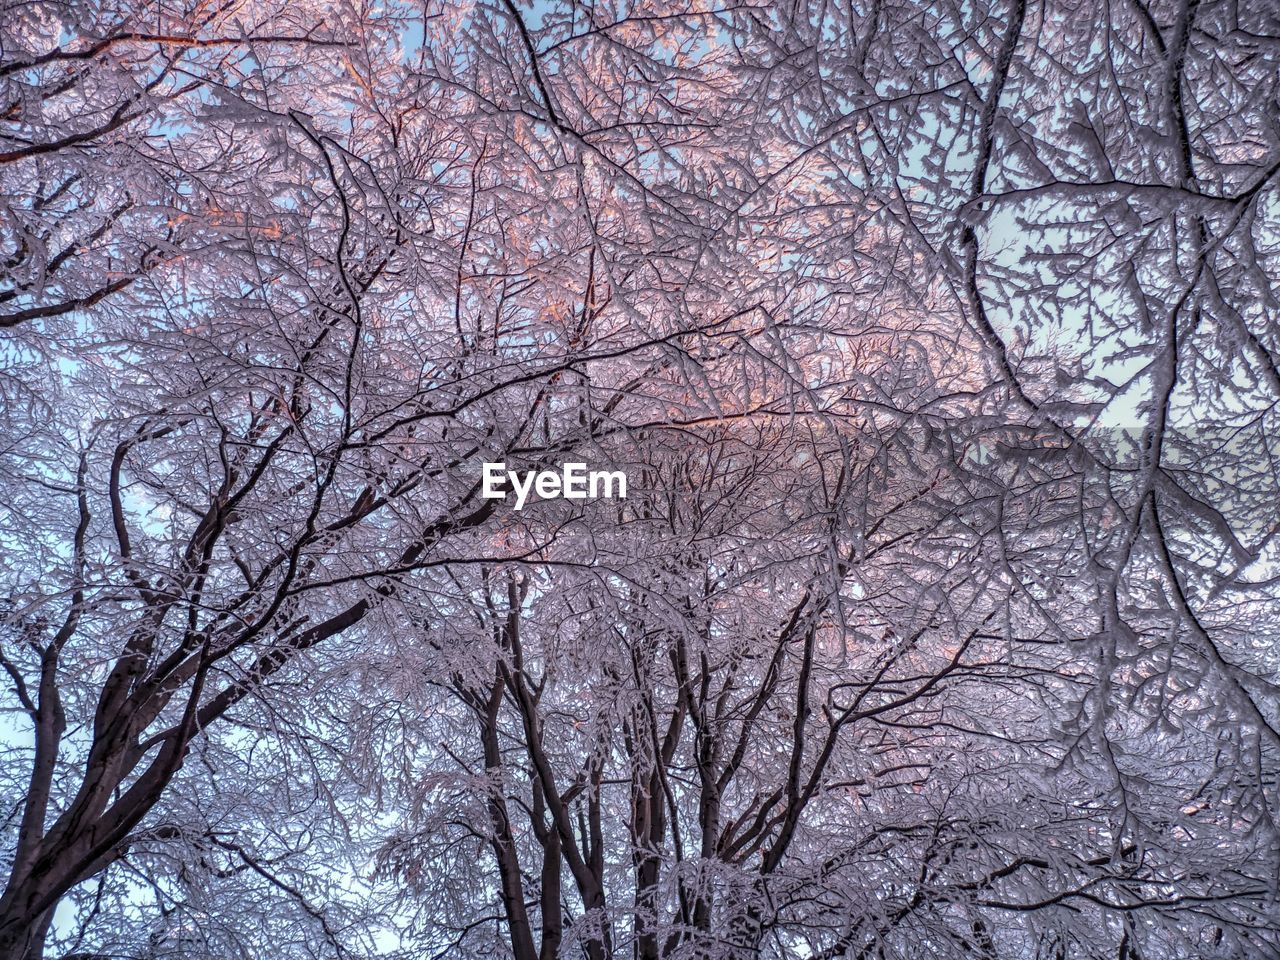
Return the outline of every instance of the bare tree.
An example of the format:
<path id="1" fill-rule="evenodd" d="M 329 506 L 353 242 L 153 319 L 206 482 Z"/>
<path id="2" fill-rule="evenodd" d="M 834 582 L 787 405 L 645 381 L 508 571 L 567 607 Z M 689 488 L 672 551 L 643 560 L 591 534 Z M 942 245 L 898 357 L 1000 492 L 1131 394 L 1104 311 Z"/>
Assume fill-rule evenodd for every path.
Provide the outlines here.
<path id="1" fill-rule="evenodd" d="M 1276 13 L 1264 2 L 725 3 L 476 4 L 14 4 L 3 12 L 3 444 L 4 892 L 0 897 L 0 956 L 433 956 L 539 958 L 1258 957 L 1279 951 L 1275 532 L 1276 276 Z M 582 461 L 628 474 L 626 500 L 505 502 L 481 496 L 482 462 L 526 470 Z"/>

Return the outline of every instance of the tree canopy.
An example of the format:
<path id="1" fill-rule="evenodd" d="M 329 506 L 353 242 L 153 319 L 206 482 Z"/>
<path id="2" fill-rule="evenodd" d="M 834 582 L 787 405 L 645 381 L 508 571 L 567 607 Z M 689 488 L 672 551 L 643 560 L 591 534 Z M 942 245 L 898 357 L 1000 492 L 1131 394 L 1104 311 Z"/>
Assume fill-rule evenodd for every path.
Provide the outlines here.
<path id="1" fill-rule="evenodd" d="M 555 960 L 1258 958 L 1280 955 L 1280 466 L 1280 16 L 1271 0 L 814 0 L 477 0 L 461 3 L 342 0 L 4 0 L 0 24 L 0 960 L 375 960 Z M 530 471 L 578 463 L 627 475 L 626 498 L 485 497 L 484 463 Z"/>

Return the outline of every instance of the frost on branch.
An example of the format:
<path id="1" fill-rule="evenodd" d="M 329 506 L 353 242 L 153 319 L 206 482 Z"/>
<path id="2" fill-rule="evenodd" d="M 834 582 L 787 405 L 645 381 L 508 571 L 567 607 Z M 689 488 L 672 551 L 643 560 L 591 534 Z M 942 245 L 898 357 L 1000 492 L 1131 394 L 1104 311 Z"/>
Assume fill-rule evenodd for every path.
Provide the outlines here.
<path id="1" fill-rule="evenodd" d="M 1279 953 L 1277 551 L 1278 252 L 1275 10 L 1264 0 L 1161 2 L 576 3 L 36 2 L 0 9 L 0 700 L 0 958 L 451 958 L 697 960 L 884 958 L 1261 958 Z M 626 479 L 624 497 L 488 496 L 485 463 L 532 481 L 578 464 Z"/>

